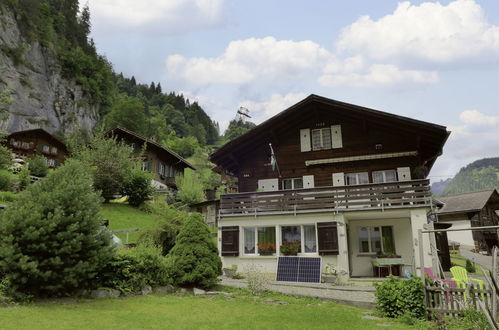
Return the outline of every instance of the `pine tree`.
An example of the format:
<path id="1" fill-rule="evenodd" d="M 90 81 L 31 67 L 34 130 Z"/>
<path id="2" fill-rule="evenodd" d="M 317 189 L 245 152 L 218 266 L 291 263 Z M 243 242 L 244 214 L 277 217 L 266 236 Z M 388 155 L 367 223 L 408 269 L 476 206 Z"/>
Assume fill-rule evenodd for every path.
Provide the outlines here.
<path id="1" fill-rule="evenodd" d="M 114 254 L 114 249 L 111 245 L 110 234 L 100 227 L 101 217 L 99 213 L 101 201 L 99 195 L 92 189 L 92 180 L 82 164 L 76 161 L 68 161 L 67 163 L 36 184 L 30 186 L 11 207 L 3 213 L 0 225 L 0 273 L 3 273 L 14 293 L 41 296 L 57 296 L 69 294 L 78 289 L 91 287 L 96 274 L 109 262 Z"/>
<path id="2" fill-rule="evenodd" d="M 218 254 L 218 250 L 202 217 L 199 213 L 192 213 L 182 227 L 176 241 L 175 245 L 168 255 L 169 264 L 171 276 L 176 284 L 184 286 L 199 286 L 207 288 L 216 284 L 218 276 L 222 274 L 222 265 L 221 260 Z"/>

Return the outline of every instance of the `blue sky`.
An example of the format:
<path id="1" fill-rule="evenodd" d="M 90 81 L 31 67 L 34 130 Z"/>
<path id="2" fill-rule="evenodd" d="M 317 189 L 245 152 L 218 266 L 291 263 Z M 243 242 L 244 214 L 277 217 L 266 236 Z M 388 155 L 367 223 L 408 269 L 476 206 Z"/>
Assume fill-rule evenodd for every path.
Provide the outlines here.
<path id="1" fill-rule="evenodd" d="M 92 35 L 100 52 L 108 57 L 115 69 L 144 83 L 161 82 L 164 91 L 178 91 L 195 100 L 224 128 L 234 116 L 239 106 L 247 106 L 257 124 L 312 93 L 347 102 L 447 126 L 452 133 L 441 157 L 437 161 L 430 175 L 433 180 L 448 177 L 468 163 L 479 158 L 499 156 L 499 1 L 462 0 L 433 2 L 429 1 L 315 1 L 143 0 L 89 0 L 93 28 Z"/>

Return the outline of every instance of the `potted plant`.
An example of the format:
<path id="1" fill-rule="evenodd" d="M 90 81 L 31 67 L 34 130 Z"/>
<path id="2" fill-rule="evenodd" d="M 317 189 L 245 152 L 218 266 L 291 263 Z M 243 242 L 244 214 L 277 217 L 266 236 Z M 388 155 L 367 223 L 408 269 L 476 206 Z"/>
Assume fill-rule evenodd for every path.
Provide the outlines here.
<path id="1" fill-rule="evenodd" d="M 271 243 L 268 243 L 258 242 L 258 251 L 260 255 L 265 256 L 269 256 L 276 252 L 276 248 L 275 244 Z"/>
<path id="2" fill-rule="evenodd" d="M 225 276 L 229 277 L 230 278 L 234 278 L 235 274 L 236 276 L 238 266 L 234 264 L 230 266 L 232 267 L 230 268 L 223 268 L 223 269 Z"/>
<path id="3" fill-rule="evenodd" d="M 336 283 L 337 279 L 338 272 L 337 271 L 336 265 L 329 263 L 328 262 L 324 268 L 322 275 L 322 282 L 325 283 Z"/>
<path id="4" fill-rule="evenodd" d="M 297 241 L 290 242 L 284 241 L 282 245 L 280 247 L 280 253 L 286 256 L 296 256 L 300 251 L 301 247 L 301 243 L 298 239 Z"/>

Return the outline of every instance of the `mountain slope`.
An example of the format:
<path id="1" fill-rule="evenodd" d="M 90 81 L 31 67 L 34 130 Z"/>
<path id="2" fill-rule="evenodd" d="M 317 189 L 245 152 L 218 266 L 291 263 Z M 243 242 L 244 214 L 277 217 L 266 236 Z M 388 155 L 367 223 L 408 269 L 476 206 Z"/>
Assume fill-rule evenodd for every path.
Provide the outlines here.
<path id="1" fill-rule="evenodd" d="M 451 181 L 443 191 L 442 195 L 452 195 L 456 194 L 489 189 L 499 189 L 499 157 L 494 158 L 485 158 L 474 162 L 462 168 Z"/>

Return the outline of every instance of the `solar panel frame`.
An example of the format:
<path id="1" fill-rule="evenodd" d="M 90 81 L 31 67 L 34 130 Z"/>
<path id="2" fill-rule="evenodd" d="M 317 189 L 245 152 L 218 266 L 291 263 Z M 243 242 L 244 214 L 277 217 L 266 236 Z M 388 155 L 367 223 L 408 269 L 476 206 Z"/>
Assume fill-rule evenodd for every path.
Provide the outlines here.
<path id="1" fill-rule="evenodd" d="M 276 281 L 300 282 L 315 283 L 320 283 L 321 277 L 321 268 L 322 258 L 318 257 L 308 257 L 286 256 L 278 257 L 278 262 L 276 276 Z"/>

